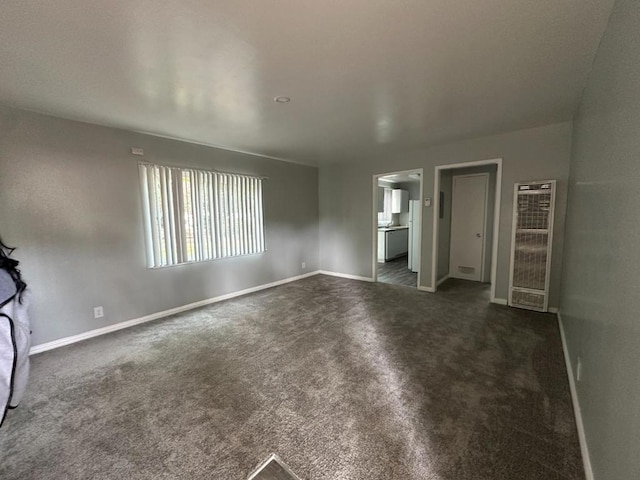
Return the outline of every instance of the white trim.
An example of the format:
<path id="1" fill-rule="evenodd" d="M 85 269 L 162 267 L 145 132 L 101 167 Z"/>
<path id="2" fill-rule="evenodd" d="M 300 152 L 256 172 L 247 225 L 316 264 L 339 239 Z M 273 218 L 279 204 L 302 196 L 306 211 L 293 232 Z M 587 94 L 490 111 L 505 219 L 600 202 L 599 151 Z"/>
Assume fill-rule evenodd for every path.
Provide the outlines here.
<path id="1" fill-rule="evenodd" d="M 437 287 L 438 287 L 443 283 L 451 277 L 448 274 L 444 276 L 444 277 L 437 281 Z"/>
<path id="2" fill-rule="evenodd" d="M 420 220 L 419 241 L 420 246 L 418 249 L 418 264 L 417 281 L 416 285 L 419 286 L 421 285 L 423 268 L 422 267 L 422 253 L 423 243 L 424 219 L 424 194 L 425 196 L 424 187 L 424 169 L 420 168 L 420 189 L 420 209 L 419 216 Z M 433 206 L 433 200 L 432 203 Z"/>
<path id="3" fill-rule="evenodd" d="M 579 442 L 581 450 L 586 480 L 594 480 L 594 477 L 590 459 L 587 441 L 583 423 L 579 401 L 574 377 L 572 364 L 567 345 L 565 333 L 560 311 L 557 311 L 557 319 L 559 327 L 566 367 L 569 383 L 575 418 L 578 434 Z"/>
<path id="4" fill-rule="evenodd" d="M 499 234 L 502 181 L 502 157 L 485 160 L 443 165 L 436 166 L 434 175 L 433 216 L 432 264 L 431 284 L 436 286 L 430 291 L 437 292 L 437 271 L 438 263 L 437 259 L 438 249 L 439 217 L 439 206 L 440 176 L 441 170 L 454 169 L 473 167 L 488 165 L 496 165 L 496 176 L 493 231 L 492 246 L 490 303 L 500 303 L 496 297 L 497 269 L 497 265 Z"/>
<path id="5" fill-rule="evenodd" d="M 433 290 L 434 294 L 437 290 L 438 250 L 439 226 L 440 196 L 441 170 L 440 166 L 435 166 L 434 176 L 433 207 L 432 221 L 433 225 L 432 252 L 432 262 L 431 285 L 434 286 Z"/>
<path id="6" fill-rule="evenodd" d="M 487 222 L 489 202 L 490 178 L 490 174 L 485 172 L 486 180 L 485 189 L 484 210 L 482 246 L 482 255 L 481 272 L 481 276 L 480 281 L 483 282 L 485 281 L 485 267 L 487 251 L 486 239 L 487 237 Z"/>
<path id="7" fill-rule="evenodd" d="M 318 271 L 313 273 L 343 278 L 362 281 L 369 282 L 375 282 L 374 278 L 354 275 L 336 272 L 327 271 L 323 270 Z"/>
<path id="8" fill-rule="evenodd" d="M 322 273 L 319 271 L 314 271 L 299 276 L 291 277 L 277 281 L 207 299 L 144 316 L 139 318 L 133 319 L 63 338 L 31 347 L 30 351 L 30 355 L 50 350 L 109 333 L 179 313 L 225 300 L 295 281 Z"/>
<path id="9" fill-rule="evenodd" d="M 548 244 L 547 259 L 545 283 L 545 292 L 544 307 L 545 311 L 548 311 L 548 307 L 550 291 L 551 272 L 553 249 L 554 228 L 555 216 L 555 210 L 557 186 L 557 180 L 552 180 L 549 182 L 553 184 L 551 195 L 551 206 L 548 218 L 549 225 L 548 228 Z"/>
<path id="10" fill-rule="evenodd" d="M 497 303 L 496 293 L 497 275 L 498 252 L 499 232 L 501 204 L 502 182 L 502 159 L 497 159 L 496 162 L 497 165 L 496 178 L 494 208 L 494 220 L 492 244 L 491 275 L 491 290 L 490 295 L 491 301 Z"/>
<path id="11" fill-rule="evenodd" d="M 506 306 L 508 304 L 507 299 L 499 298 L 493 298 L 492 300 L 491 298 L 491 303 L 497 304 L 500 305 L 504 305 Z"/>
<path id="12" fill-rule="evenodd" d="M 512 306 L 513 290 L 513 284 L 515 256 L 515 248 L 516 232 L 518 209 L 517 210 L 518 201 L 517 194 L 518 190 L 517 183 L 514 185 L 512 218 L 511 224 L 510 247 L 509 281 L 508 294 L 508 305 Z"/>
<path id="13" fill-rule="evenodd" d="M 436 291 L 436 289 L 432 287 L 422 286 L 420 285 L 416 288 L 420 291 L 423 291 L 433 293 L 437 292 Z"/>
<path id="14" fill-rule="evenodd" d="M 372 178 L 373 188 L 373 206 L 372 226 L 373 224 L 372 235 L 372 281 L 377 282 L 377 271 L 378 249 L 378 180 L 379 176 L 373 174 Z"/>
<path id="15" fill-rule="evenodd" d="M 547 311 L 549 312 L 547 313 L 557 314 L 555 315 L 559 314 L 559 311 L 557 307 L 549 307 Z"/>

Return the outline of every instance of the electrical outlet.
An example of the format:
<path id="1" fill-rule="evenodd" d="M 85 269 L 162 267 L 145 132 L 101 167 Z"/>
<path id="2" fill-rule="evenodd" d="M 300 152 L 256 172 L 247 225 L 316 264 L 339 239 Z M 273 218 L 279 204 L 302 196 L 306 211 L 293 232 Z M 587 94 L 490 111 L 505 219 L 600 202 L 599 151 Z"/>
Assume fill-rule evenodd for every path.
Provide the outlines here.
<path id="1" fill-rule="evenodd" d="M 306 262 L 303 261 L 301 264 L 302 269 L 305 269 L 306 267 Z"/>
<path id="2" fill-rule="evenodd" d="M 96 306 L 98 307 L 94 307 L 94 318 L 96 319 L 104 317 L 104 313 L 103 306 Z"/>
<path id="3" fill-rule="evenodd" d="M 578 382 L 582 380 L 583 374 L 582 362 L 580 357 L 579 356 L 577 360 L 576 373 L 576 379 Z"/>

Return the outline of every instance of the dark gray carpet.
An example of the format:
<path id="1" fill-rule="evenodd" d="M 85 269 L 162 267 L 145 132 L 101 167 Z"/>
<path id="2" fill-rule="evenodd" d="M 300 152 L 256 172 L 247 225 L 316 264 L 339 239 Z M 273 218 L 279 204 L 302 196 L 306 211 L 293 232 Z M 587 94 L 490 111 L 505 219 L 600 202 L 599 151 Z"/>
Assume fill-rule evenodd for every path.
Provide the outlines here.
<path id="1" fill-rule="evenodd" d="M 452 279 L 435 295 L 404 287 L 317 276 L 34 356 L 30 388 L 20 409 L 11 411 L 0 433 L 0 479 L 246 479 L 258 464 L 276 451 L 303 480 L 442 479 L 584 479 L 557 325 L 554 316 L 488 304 L 487 286 Z"/>

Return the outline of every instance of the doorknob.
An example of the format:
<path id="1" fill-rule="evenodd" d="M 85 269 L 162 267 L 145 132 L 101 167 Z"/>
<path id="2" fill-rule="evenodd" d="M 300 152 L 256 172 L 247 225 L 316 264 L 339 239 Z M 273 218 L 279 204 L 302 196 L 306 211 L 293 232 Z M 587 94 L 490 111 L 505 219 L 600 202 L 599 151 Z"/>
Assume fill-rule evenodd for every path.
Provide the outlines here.
<path id="1" fill-rule="evenodd" d="M 476 237 L 479 238 L 481 238 L 481 234 L 480 233 L 476 233 Z"/>

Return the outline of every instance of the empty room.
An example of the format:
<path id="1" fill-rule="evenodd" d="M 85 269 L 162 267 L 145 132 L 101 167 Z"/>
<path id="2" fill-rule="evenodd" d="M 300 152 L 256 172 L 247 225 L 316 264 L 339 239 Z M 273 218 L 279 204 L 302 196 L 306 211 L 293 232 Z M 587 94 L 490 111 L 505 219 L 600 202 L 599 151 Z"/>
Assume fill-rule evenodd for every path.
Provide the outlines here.
<path id="1" fill-rule="evenodd" d="M 640 477 L 640 373 L 640 257 L 637 253 L 640 161 L 640 2 L 636 0 L 346 1 L 121 1 L 97 2 L 5 0 L 0 7 L 0 479 L 441 480 L 628 480 Z"/>

